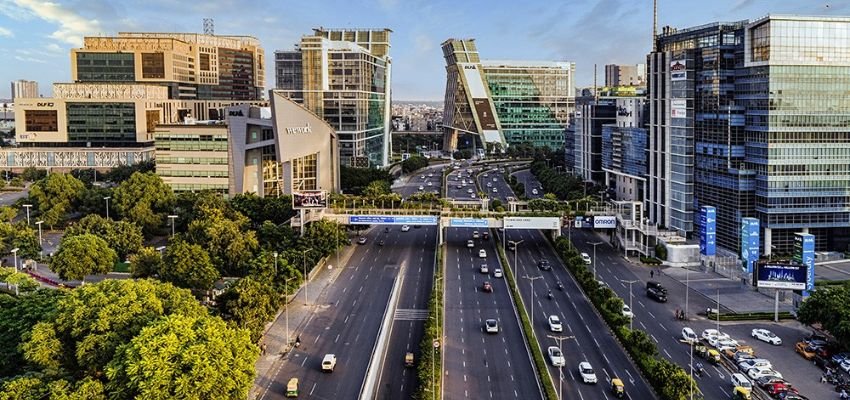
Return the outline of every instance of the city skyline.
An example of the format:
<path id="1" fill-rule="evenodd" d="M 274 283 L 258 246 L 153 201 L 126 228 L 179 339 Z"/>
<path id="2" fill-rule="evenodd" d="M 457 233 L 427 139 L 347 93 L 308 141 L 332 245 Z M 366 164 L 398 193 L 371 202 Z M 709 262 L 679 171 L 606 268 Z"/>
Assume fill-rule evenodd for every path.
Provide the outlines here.
<path id="1" fill-rule="evenodd" d="M 493 59 L 576 61 L 576 83 L 579 88 L 593 84 L 593 63 L 597 64 L 597 83 L 604 83 L 604 64 L 632 64 L 644 62 L 651 45 L 652 4 L 650 0 L 639 3 L 622 0 L 570 1 L 555 7 L 543 1 L 530 2 L 529 6 L 519 9 L 504 1 L 455 5 L 442 1 L 418 1 L 380 0 L 359 4 L 337 1 L 306 3 L 258 1 L 240 9 L 232 0 L 215 0 L 199 4 L 173 3 L 155 0 L 133 5 L 109 0 L 84 1 L 76 3 L 33 0 L 0 0 L 0 55 L 14 61 L 0 71 L 0 80 L 8 82 L 20 79 L 37 80 L 44 96 L 48 96 L 53 82 L 70 82 L 70 70 L 65 67 L 70 48 L 82 47 L 83 36 L 113 36 L 125 31 L 202 33 L 202 18 L 214 18 L 217 34 L 249 35 L 258 38 L 268 53 L 288 49 L 314 27 L 369 28 L 388 28 L 394 31 L 390 54 L 393 59 L 392 98 L 401 101 L 439 101 L 444 95 L 445 70 L 439 44 L 446 39 L 474 37 L 480 50 Z M 850 1 L 802 4 L 787 0 L 729 0 L 703 6 L 703 12 L 694 13 L 691 5 L 660 0 L 658 12 L 658 26 L 686 27 L 704 24 L 714 20 L 735 21 L 768 14 L 792 14 L 838 16 L 850 14 Z M 0 98 L 11 97 L 4 86 L 0 86 Z M 267 57 L 267 70 L 272 71 L 273 58 Z M 471 21 L 453 26 L 445 21 Z M 274 87 L 273 79 L 267 79 L 266 89 Z"/>

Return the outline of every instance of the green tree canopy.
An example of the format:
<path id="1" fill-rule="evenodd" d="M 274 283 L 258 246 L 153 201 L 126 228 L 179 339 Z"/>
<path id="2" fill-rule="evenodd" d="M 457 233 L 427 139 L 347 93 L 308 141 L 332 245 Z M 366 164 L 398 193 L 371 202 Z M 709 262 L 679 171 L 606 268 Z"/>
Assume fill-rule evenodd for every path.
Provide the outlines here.
<path id="1" fill-rule="evenodd" d="M 286 222 L 296 214 L 292 208 L 292 200 L 291 196 L 285 195 L 278 197 L 271 196 L 265 197 L 260 197 L 253 193 L 235 195 L 230 201 L 230 205 L 237 211 L 244 215 L 251 220 L 253 226 L 259 226 L 267 220 L 275 224 L 280 224 Z"/>
<path id="2" fill-rule="evenodd" d="M 809 325 L 816 323 L 820 323 L 822 327 L 833 335 L 843 348 L 850 348 L 850 307 L 846 306 L 850 303 L 850 283 L 840 286 L 818 288 L 800 307 L 798 311 L 798 320 L 803 323 Z"/>
<path id="3" fill-rule="evenodd" d="M 84 234 L 92 234 L 105 240 L 117 254 L 120 260 L 126 260 L 128 256 L 139 251 L 142 245 L 144 239 L 142 231 L 138 226 L 131 222 L 107 219 L 95 214 L 90 214 L 85 217 L 67 229 L 64 237 L 69 237 Z"/>
<path id="4" fill-rule="evenodd" d="M 280 304 L 280 297 L 271 284 L 256 280 L 251 277 L 246 277 L 239 280 L 222 295 L 218 297 L 217 302 L 221 316 L 227 321 L 234 323 L 236 327 L 247 329 L 250 333 L 252 342 L 257 342 L 261 337 L 266 323 L 273 319 Z"/>
<path id="5" fill-rule="evenodd" d="M 0 221 L 7 222 L 11 223 L 13 219 L 17 216 L 19 210 L 11 206 L 0 206 Z M 6 182 L 1 180 L 0 180 L 0 182 Z"/>
<path id="6" fill-rule="evenodd" d="M 117 254 L 106 241 L 99 237 L 91 234 L 84 234 L 75 236 L 62 238 L 59 249 L 50 262 L 51 269 L 58 274 L 62 280 L 82 280 L 86 275 L 95 274 L 103 274 L 112 271 L 117 260 Z"/>
<path id="7" fill-rule="evenodd" d="M 73 211 L 77 203 L 85 188 L 83 183 L 69 174 L 62 174 L 54 173 L 34 183 L 31 188 L 29 195 L 42 220 L 51 228 L 67 219 L 68 214 Z"/>
<path id="8" fill-rule="evenodd" d="M 363 191 L 363 195 L 368 197 L 375 198 L 385 195 L 391 194 L 391 189 L 390 185 L 387 181 L 379 180 L 370 183 Z"/>
<path id="9" fill-rule="evenodd" d="M 213 264 L 217 266 L 222 273 L 228 275 L 244 276 L 246 264 L 253 256 L 259 247 L 259 243 L 255 232 L 246 229 L 249 224 L 249 220 L 234 210 L 229 217 L 225 215 L 223 210 L 216 208 L 210 208 L 201 214 L 201 218 L 192 221 L 189 225 L 187 238 L 190 243 L 201 245 L 208 251 Z"/>
<path id="10" fill-rule="evenodd" d="M 419 155 L 415 155 L 402 162 L 402 170 L 405 174 L 428 166 L 428 159 Z"/>
<path id="11" fill-rule="evenodd" d="M 170 282 L 179 287 L 206 290 L 211 288 L 214 282 L 220 278 L 220 273 L 213 265 L 208 252 L 198 245 L 189 243 L 177 237 L 166 247 L 164 267 L 160 270 L 160 277 L 163 281 Z"/>
<path id="12" fill-rule="evenodd" d="M 151 280 L 105 280 L 94 284 L 85 285 L 69 292 L 57 302 L 55 317 L 36 324 L 26 339 L 23 348 L 26 360 L 47 369 L 60 369 L 75 376 L 101 377 L 107 363 L 112 360 L 118 348 L 127 343 L 149 324 L 161 317 L 173 314 L 198 316 L 207 315 L 206 309 L 186 290 L 176 288 L 172 285 Z"/>
<path id="13" fill-rule="evenodd" d="M 47 289 L 42 289 L 16 296 L 0 295 L 0 378 L 11 376 L 28 370 L 19 347 L 23 342 L 24 335 L 30 331 L 34 325 L 40 322 L 52 320 L 56 313 L 57 303 L 64 295 L 66 291 Z"/>
<path id="14" fill-rule="evenodd" d="M 131 399 L 136 398 L 154 400 L 182 399 L 191 400 L 222 399 L 246 399 L 254 378 L 254 364 L 259 355 L 259 349 L 252 341 L 247 330 L 230 328 L 219 318 L 204 316 L 171 315 L 147 327 L 127 345 L 122 346 L 120 354 L 109 364 L 106 374 L 109 380 L 107 387 L 118 399 Z"/>
<path id="15" fill-rule="evenodd" d="M 152 233 L 164 226 L 164 220 L 168 212 L 170 212 L 175 203 L 175 195 L 169 186 L 163 182 L 159 176 L 152 172 L 135 172 L 126 180 L 122 181 L 114 191 L 113 198 L 116 210 L 128 220 L 137 224 L 147 233 Z"/>
<path id="16" fill-rule="evenodd" d="M 41 249 L 38 239 L 37 231 L 23 221 L 13 224 L 5 222 L 0 222 L 0 254 L 6 255 L 11 254 L 11 250 L 15 248 L 19 249 L 17 254 L 20 261 L 26 258 L 37 258 Z"/>
<path id="17" fill-rule="evenodd" d="M 373 181 L 382 180 L 390 183 L 394 180 L 387 170 L 375 168 L 357 168 L 344 166 L 340 166 L 340 180 L 342 191 L 348 194 L 361 194 L 364 189 Z"/>
<path id="18" fill-rule="evenodd" d="M 152 247 L 147 246 L 141 248 L 138 252 L 130 257 L 130 262 L 132 269 L 132 276 L 135 278 L 141 278 L 152 277 L 159 274 L 163 265 L 163 260 L 161 252 Z"/>

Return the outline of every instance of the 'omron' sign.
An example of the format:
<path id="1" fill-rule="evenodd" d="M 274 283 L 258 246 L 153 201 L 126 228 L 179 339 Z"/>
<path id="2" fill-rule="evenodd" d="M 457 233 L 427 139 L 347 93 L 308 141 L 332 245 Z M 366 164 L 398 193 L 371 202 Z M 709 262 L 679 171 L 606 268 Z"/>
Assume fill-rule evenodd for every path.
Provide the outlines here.
<path id="1" fill-rule="evenodd" d="M 301 127 L 289 127 L 285 128 L 286 133 L 291 135 L 294 134 L 309 134 L 312 132 L 310 127 L 308 124 L 307 126 Z"/>

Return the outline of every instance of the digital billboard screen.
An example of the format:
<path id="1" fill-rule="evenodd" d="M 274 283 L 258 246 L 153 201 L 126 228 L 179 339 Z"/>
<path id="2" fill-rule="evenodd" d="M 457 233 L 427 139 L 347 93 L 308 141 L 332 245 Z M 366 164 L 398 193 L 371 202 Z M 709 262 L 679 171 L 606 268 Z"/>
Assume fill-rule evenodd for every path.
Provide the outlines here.
<path id="1" fill-rule="evenodd" d="M 757 265 L 756 284 L 757 288 L 785 289 L 794 290 L 803 290 L 806 288 L 807 276 L 807 269 L 806 265 L 782 263 L 764 263 Z"/>

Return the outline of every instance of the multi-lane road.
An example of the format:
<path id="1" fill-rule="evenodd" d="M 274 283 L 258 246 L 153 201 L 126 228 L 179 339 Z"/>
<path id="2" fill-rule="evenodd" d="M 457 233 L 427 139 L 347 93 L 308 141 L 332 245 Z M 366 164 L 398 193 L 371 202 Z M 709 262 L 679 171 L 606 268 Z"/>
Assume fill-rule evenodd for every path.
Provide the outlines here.
<path id="1" fill-rule="evenodd" d="M 493 239 L 473 238 L 473 229 L 451 229 L 446 233 L 445 284 L 445 360 L 444 399 L 541 399 L 542 395 L 505 278 L 495 276 L 496 269 L 502 269 Z M 498 323 L 499 333 L 486 333 L 484 326 L 486 319 L 495 319 Z M 490 282 L 492 292 L 483 291 L 484 282 Z M 481 271 L 481 264 L 487 264 L 487 273 Z M 486 253 L 485 259 L 478 256 L 481 249 Z M 473 240 L 474 247 L 468 247 L 468 240 Z"/>

